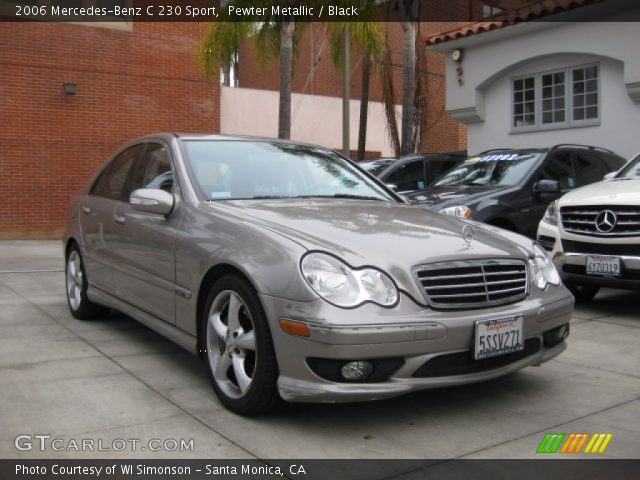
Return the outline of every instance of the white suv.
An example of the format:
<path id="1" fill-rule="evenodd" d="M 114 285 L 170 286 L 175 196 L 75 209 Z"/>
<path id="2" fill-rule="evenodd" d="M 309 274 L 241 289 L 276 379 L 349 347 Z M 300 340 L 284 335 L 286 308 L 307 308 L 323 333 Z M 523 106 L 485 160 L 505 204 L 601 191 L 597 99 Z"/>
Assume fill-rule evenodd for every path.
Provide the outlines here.
<path id="1" fill-rule="evenodd" d="M 550 252 L 566 286 L 570 289 L 578 301 L 590 301 L 602 286 L 635 290 L 640 290 L 640 153 L 618 172 L 605 176 L 606 180 L 574 190 L 550 204 L 538 228 L 537 237 L 539 243 Z"/>

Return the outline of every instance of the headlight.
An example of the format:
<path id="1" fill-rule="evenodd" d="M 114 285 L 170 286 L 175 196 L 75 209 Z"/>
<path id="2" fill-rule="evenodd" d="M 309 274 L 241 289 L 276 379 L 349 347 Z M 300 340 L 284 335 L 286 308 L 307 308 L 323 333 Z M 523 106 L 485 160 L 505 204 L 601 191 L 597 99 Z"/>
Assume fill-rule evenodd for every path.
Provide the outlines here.
<path id="1" fill-rule="evenodd" d="M 557 199 L 550 204 L 546 210 L 542 220 L 546 223 L 555 226 L 557 226 L 557 217 L 556 213 Z"/>
<path id="2" fill-rule="evenodd" d="M 470 218 L 472 214 L 472 209 L 466 206 L 453 206 L 451 207 L 444 208 L 438 211 L 438 213 L 457 217 L 461 218 L 466 219 Z"/>
<path id="3" fill-rule="evenodd" d="M 558 273 L 548 253 L 541 248 L 537 243 L 534 243 L 533 248 L 534 257 L 529 259 L 529 263 L 533 282 L 539 289 L 543 290 L 548 284 L 559 285 L 561 281 Z"/>
<path id="4" fill-rule="evenodd" d="M 370 301 L 385 307 L 390 307 L 396 304 L 398 297 L 397 289 L 389 277 L 382 271 L 372 268 L 353 269 L 333 256 L 321 253 L 310 253 L 305 256 L 301 263 L 301 269 L 303 276 L 312 289 L 325 300 L 339 307 L 355 307 L 365 302 Z"/>

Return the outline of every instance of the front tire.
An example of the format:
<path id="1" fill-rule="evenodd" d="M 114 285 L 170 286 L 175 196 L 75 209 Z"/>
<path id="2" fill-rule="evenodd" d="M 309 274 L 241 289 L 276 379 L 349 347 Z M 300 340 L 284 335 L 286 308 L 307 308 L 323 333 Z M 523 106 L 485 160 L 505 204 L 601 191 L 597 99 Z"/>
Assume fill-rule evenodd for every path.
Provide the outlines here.
<path id="1" fill-rule="evenodd" d="M 255 415 L 269 411 L 276 407 L 280 400 L 277 390 L 278 369 L 272 340 L 266 317 L 256 292 L 250 284 L 241 277 L 233 275 L 225 275 L 215 282 L 207 298 L 201 321 L 200 337 L 203 348 L 205 364 L 214 390 L 220 400 L 228 409 L 243 415 Z"/>
<path id="2" fill-rule="evenodd" d="M 573 295 L 577 303 L 585 303 L 591 301 L 600 290 L 599 286 L 590 285 L 568 284 L 567 283 L 567 287 Z"/>
<path id="3" fill-rule="evenodd" d="M 67 256 L 65 272 L 67 300 L 70 311 L 74 318 L 82 320 L 97 319 L 106 317 L 109 313 L 110 309 L 92 302 L 87 296 L 87 291 L 88 283 L 83 261 L 80 251 L 77 245 L 72 245 Z"/>

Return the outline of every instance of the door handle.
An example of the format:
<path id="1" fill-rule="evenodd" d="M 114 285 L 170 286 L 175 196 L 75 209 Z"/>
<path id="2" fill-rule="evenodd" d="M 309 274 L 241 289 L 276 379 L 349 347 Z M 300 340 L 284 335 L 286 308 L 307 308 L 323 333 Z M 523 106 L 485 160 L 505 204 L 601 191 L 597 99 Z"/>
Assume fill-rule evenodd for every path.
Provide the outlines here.
<path id="1" fill-rule="evenodd" d="M 86 206 L 82 206 L 82 212 L 85 214 L 90 214 L 92 212 L 91 208 Z"/>
<path id="2" fill-rule="evenodd" d="M 119 224 L 124 224 L 126 220 L 125 216 L 123 215 L 114 214 L 114 221 Z"/>

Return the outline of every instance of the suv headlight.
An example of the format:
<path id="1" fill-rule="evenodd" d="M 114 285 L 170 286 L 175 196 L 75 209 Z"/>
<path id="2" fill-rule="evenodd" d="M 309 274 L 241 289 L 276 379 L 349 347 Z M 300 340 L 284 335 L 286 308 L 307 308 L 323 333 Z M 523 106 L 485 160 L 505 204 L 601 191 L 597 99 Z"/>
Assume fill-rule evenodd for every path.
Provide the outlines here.
<path id="1" fill-rule="evenodd" d="M 542 220 L 544 222 L 553 226 L 557 226 L 557 213 L 556 215 L 557 199 L 550 204 L 546 210 Z"/>
<path id="2" fill-rule="evenodd" d="M 302 259 L 301 268 L 303 276 L 312 289 L 321 297 L 336 306 L 349 308 L 358 306 L 368 301 L 378 304 L 384 307 L 390 307 L 396 305 L 398 298 L 398 292 L 392 280 L 382 271 L 369 267 L 358 269 L 353 269 L 339 259 L 327 254 L 314 252 L 308 254 Z"/>
<path id="3" fill-rule="evenodd" d="M 438 211 L 438 213 L 457 217 L 461 218 L 466 219 L 470 218 L 473 212 L 472 209 L 466 206 L 454 206 L 448 207 L 442 209 Z"/>
<path id="4" fill-rule="evenodd" d="M 540 289 L 542 290 L 546 288 L 547 284 L 560 285 L 561 282 L 560 277 L 548 253 L 536 243 L 533 244 L 533 258 L 529 259 L 530 270 L 533 283 Z"/>

